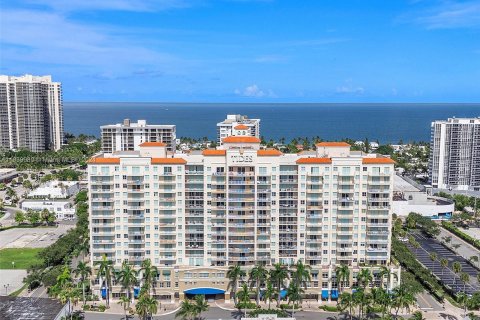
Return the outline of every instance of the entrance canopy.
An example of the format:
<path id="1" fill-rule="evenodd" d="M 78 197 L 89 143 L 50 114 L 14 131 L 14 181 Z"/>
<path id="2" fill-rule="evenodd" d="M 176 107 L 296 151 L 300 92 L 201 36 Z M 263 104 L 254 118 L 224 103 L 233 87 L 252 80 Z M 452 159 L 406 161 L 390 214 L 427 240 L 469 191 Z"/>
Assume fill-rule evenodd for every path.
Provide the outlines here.
<path id="1" fill-rule="evenodd" d="M 196 295 L 207 295 L 224 294 L 225 292 L 224 290 L 212 288 L 196 288 L 192 289 L 189 289 L 184 291 L 185 294 Z"/>

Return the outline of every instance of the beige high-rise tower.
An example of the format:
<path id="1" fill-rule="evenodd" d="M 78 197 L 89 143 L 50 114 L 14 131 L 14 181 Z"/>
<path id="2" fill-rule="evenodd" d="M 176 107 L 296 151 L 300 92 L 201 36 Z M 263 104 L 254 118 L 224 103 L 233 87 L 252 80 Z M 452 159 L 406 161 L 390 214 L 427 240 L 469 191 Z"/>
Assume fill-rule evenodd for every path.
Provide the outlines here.
<path id="1" fill-rule="evenodd" d="M 63 107 L 61 82 L 52 82 L 51 76 L 38 76 L 26 75 L 18 77 L 12 76 L 0 75 L 0 148 L 9 149 L 26 149 L 35 152 L 39 152 L 47 150 L 59 150 L 62 145 L 64 132 L 63 129 Z"/>

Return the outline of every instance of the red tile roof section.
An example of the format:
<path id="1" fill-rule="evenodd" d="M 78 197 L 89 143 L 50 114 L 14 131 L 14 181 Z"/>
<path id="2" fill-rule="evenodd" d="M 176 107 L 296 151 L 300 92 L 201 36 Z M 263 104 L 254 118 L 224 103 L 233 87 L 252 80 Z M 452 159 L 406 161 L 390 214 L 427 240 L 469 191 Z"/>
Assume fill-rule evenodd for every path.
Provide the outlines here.
<path id="1" fill-rule="evenodd" d="M 248 130 L 249 128 L 249 127 L 243 124 L 240 124 L 236 126 L 233 128 L 236 130 Z"/>
<path id="2" fill-rule="evenodd" d="M 187 162 L 185 159 L 181 158 L 152 158 L 151 161 L 152 164 L 186 164 Z"/>
<path id="3" fill-rule="evenodd" d="M 351 145 L 345 142 L 321 142 L 316 144 L 317 147 L 350 147 Z"/>
<path id="4" fill-rule="evenodd" d="M 206 149 L 202 151 L 202 155 L 205 156 L 225 156 L 226 154 L 226 150 L 220 150 L 210 149 Z"/>
<path id="5" fill-rule="evenodd" d="M 395 164 L 395 161 L 390 158 L 382 157 L 380 158 L 363 158 L 362 161 L 363 164 Z"/>
<path id="6" fill-rule="evenodd" d="M 161 142 L 144 142 L 139 145 L 139 146 L 144 147 L 162 147 L 166 146 L 166 144 Z"/>
<path id="7" fill-rule="evenodd" d="M 89 164 L 118 164 L 120 163 L 120 159 L 118 158 L 109 158 L 99 157 L 95 157 L 90 159 L 86 162 Z"/>
<path id="8" fill-rule="evenodd" d="M 266 150 L 258 150 L 257 153 L 258 156 L 280 156 L 284 154 L 280 151 L 275 149 L 268 149 Z"/>
<path id="9" fill-rule="evenodd" d="M 332 162 L 331 158 L 325 158 L 312 157 L 308 158 L 300 158 L 295 162 L 298 164 L 331 164 Z"/>
<path id="10" fill-rule="evenodd" d="M 230 136 L 223 139 L 224 144 L 225 143 L 260 143 L 261 141 L 259 138 L 247 136 Z"/>

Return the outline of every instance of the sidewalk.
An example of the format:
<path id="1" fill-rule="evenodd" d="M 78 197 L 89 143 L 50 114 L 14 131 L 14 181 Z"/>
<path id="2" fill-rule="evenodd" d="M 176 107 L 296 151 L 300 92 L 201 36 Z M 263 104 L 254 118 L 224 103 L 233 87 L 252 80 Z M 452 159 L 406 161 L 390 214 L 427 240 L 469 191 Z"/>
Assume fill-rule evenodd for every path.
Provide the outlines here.
<path id="1" fill-rule="evenodd" d="M 174 302 L 174 303 L 163 301 L 159 301 L 158 306 L 158 312 L 154 314 L 159 316 L 169 314 L 176 311 L 179 307 L 179 303 Z M 125 315 L 124 307 L 117 302 L 120 300 L 110 300 L 109 308 L 104 311 L 99 313 L 112 314 L 118 314 Z M 88 302 L 87 301 L 87 305 L 96 306 L 103 305 L 107 305 L 103 299 L 102 301 Z M 74 310 L 83 310 L 83 305 L 81 301 L 75 306 L 74 305 Z M 135 310 L 135 306 L 137 302 L 137 299 L 134 304 L 130 304 L 130 308 Z M 91 311 L 94 312 L 96 311 Z"/>

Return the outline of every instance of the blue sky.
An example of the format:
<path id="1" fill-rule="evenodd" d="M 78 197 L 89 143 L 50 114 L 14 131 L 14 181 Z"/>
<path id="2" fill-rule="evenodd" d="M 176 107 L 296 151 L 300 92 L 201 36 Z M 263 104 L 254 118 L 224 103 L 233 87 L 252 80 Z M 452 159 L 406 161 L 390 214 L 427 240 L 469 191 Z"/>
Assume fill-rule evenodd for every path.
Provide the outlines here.
<path id="1" fill-rule="evenodd" d="M 52 75 L 54 80 L 63 82 L 64 101 L 155 101 L 188 102 L 480 102 L 480 1 L 386 0 L 137 0 L 11 0 L 2 2 L 0 22 L 0 73 L 14 75 L 27 73 Z"/>

